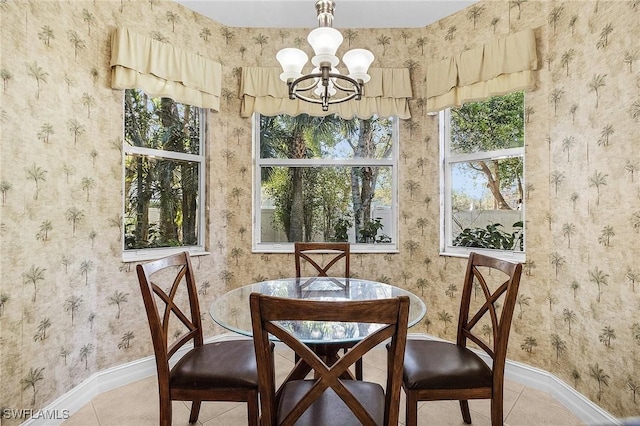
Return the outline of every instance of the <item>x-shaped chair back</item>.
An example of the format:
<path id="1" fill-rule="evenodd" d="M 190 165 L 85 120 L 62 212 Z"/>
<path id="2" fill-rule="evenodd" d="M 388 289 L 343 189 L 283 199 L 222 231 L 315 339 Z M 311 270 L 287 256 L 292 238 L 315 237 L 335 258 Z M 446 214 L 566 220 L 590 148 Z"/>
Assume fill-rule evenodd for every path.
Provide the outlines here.
<path id="1" fill-rule="evenodd" d="M 347 369 L 366 353 L 387 339 L 391 339 L 385 400 L 385 424 L 398 424 L 400 390 L 402 379 L 402 367 L 407 331 L 409 300 L 406 296 L 386 300 L 333 302 L 279 298 L 253 293 L 250 297 L 254 341 L 259 375 L 259 386 L 263 425 L 277 425 L 277 409 L 282 388 L 288 381 L 304 379 L 309 366 L 314 372 L 314 384 L 296 404 L 280 424 L 291 425 L 329 388 L 337 394 L 363 425 L 376 424 L 370 413 L 345 385 L 343 377 L 350 374 Z M 305 344 L 292 335 L 285 326 L 292 321 L 323 321 L 372 323 L 381 324 L 380 328 L 360 341 L 334 364 L 329 366 Z M 277 393 L 275 388 L 273 354 L 269 347 L 270 334 L 293 350 L 299 358 L 295 366 Z"/>
<path id="2" fill-rule="evenodd" d="M 318 276 L 329 276 L 330 269 L 341 261 L 344 265 L 344 270 L 338 271 L 337 266 L 332 272 L 332 276 L 349 278 L 350 274 L 350 243 L 312 242 L 296 242 L 294 245 L 296 277 L 302 277 L 302 260 L 306 261 L 310 265 L 314 268 Z M 318 255 L 321 255 L 323 262 L 319 263 Z M 329 256 L 328 262 L 324 262 L 326 256 Z"/>
<path id="3" fill-rule="evenodd" d="M 466 348 L 468 339 L 480 347 L 494 360 L 493 369 L 503 370 L 505 361 L 510 328 L 517 297 L 522 267 L 520 263 L 513 263 L 473 252 L 470 255 L 465 276 L 458 326 L 457 344 Z M 489 341 L 483 336 L 490 336 Z"/>
<path id="4" fill-rule="evenodd" d="M 168 361 L 175 352 L 193 339 L 193 346 L 201 346 L 203 342 L 203 336 L 200 313 L 194 276 L 189 256 L 186 252 L 136 266 L 144 303 L 148 318 L 158 367 L 168 376 L 169 366 Z M 186 329 L 175 341 L 169 344 L 170 331 L 169 326 L 172 317 L 177 319 Z M 168 279 L 171 283 L 168 288 L 163 289 L 150 278 L 156 273 L 171 274 Z M 186 314 L 178 305 L 177 299 L 182 287 L 186 287 L 189 309 Z"/>

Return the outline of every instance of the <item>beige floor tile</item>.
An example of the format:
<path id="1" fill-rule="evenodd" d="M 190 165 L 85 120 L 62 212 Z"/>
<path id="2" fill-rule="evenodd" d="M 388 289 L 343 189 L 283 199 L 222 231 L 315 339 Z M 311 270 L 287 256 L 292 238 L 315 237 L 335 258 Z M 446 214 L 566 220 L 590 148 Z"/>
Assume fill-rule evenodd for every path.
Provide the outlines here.
<path id="1" fill-rule="evenodd" d="M 213 419 L 239 407 L 246 412 L 247 408 L 247 404 L 243 402 L 204 401 L 203 400 L 198 418 L 199 423 L 205 423 Z M 186 401 L 182 402 L 190 413 L 191 408 L 191 402 Z"/>
<path id="2" fill-rule="evenodd" d="M 478 413 L 490 419 L 491 417 L 491 401 L 487 399 L 482 399 L 478 400 L 469 400 L 469 407 L 473 418 L 473 413 Z M 514 391 L 505 387 L 504 389 L 503 408 L 503 419 L 506 419 L 507 415 L 511 412 L 522 391 Z"/>
<path id="3" fill-rule="evenodd" d="M 246 407 L 244 406 L 238 406 L 216 417 L 203 424 L 205 426 L 236 426 L 245 425 L 248 423 Z"/>
<path id="4" fill-rule="evenodd" d="M 99 395 L 92 401 L 100 426 L 157 426 L 159 417 L 159 406 L 157 381 L 155 376 L 151 376 L 128 385 Z M 183 402 L 175 400 L 172 405 L 173 409 L 173 425 L 188 425 L 189 410 Z"/>
<path id="5" fill-rule="evenodd" d="M 465 425 L 462 416 L 458 401 L 429 401 L 419 405 L 418 412 L 418 426 L 450 426 Z M 490 418 L 480 413 L 475 412 L 471 412 L 472 422 L 473 426 L 491 426 Z"/>
<path id="6" fill-rule="evenodd" d="M 91 402 L 90 402 L 71 415 L 67 420 L 63 422 L 65 426 L 99 426 L 99 422 Z"/>
<path id="7" fill-rule="evenodd" d="M 525 387 L 523 384 L 508 380 L 504 380 L 504 388 L 518 393 L 519 395 Z"/>
<path id="8" fill-rule="evenodd" d="M 550 395 L 532 388 L 525 388 L 514 407 L 508 415 L 505 421 L 511 426 L 572 426 L 585 425 L 577 417 Z"/>

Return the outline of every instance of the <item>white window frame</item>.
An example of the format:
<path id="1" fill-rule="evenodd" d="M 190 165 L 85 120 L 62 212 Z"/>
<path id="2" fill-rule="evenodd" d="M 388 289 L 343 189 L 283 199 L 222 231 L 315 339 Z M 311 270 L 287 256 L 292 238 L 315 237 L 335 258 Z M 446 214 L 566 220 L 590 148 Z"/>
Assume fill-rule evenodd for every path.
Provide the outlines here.
<path id="1" fill-rule="evenodd" d="M 518 262 L 526 262 L 526 243 L 525 228 L 523 225 L 523 251 L 515 251 L 469 247 L 452 246 L 452 226 L 451 203 L 452 198 L 451 189 L 451 165 L 455 163 L 466 162 L 484 159 L 496 159 L 521 156 L 523 163 L 523 170 L 526 170 L 525 157 L 525 148 L 523 147 L 491 151 L 484 151 L 467 154 L 450 154 L 451 112 L 449 108 L 439 112 L 439 127 L 440 147 L 439 151 L 440 177 L 440 256 L 467 257 L 471 251 L 476 252 L 506 260 Z M 525 224 L 526 204 L 522 202 L 522 223 Z"/>
<path id="2" fill-rule="evenodd" d="M 252 156 L 253 174 L 252 197 L 253 201 L 252 206 L 252 253 L 294 253 L 294 244 L 289 242 L 277 243 L 264 243 L 260 241 L 261 229 L 260 211 L 261 207 L 261 167 L 272 166 L 290 167 L 294 166 L 307 167 L 340 167 L 377 166 L 390 167 L 392 179 L 391 186 L 392 199 L 391 204 L 392 228 L 388 234 L 392 239 L 392 243 L 351 243 L 350 248 L 351 253 L 397 253 L 399 245 L 398 218 L 398 167 L 399 145 L 399 119 L 393 116 L 393 148 L 391 158 L 387 159 L 302 159 L 260 158 L 260 117 L 259 113 L 254 113 L 252 119 L 253 123 L 252 142 L 253 151 Z"/>
<path id="3" fill-rule="evenodd" d="M 124 91 L 123 94 L 123 132 L 122 139 L 123 143 L 122 158 L 122 208 L 121 212 L 122 218 L 122 228 L 121 232 L 122 244 L 122 262 L 135 262 L 155 259 L 187 251 L 192 256 L 198 256 L 208 254 L 205 248 L 206 219 L 205 215 L 206 193 L 206 166 L 207 112 L 206 108 L 197 107 L 199 114 L 199 125 L 200 147 L 199 154 L 191 154 L 127 145 L 124 135 L 125 131 L 124 116 Z M 194 162 L 198 163 L 198 213 L 199 217 L 198 234 L 198 244 L 186 246 L 133 249 L 125 249 L 125 197 L 126 156 L 131 154 L 156 158 Z"/>

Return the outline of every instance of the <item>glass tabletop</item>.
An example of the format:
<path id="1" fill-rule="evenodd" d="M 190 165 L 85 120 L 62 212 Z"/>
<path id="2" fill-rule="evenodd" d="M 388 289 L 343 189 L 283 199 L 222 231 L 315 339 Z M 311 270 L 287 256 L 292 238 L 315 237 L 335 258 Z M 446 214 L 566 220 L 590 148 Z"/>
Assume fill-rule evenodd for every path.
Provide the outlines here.
<path id="1" fill-rule="evenodd" d="M 406 295 L 410 300 L 408 324 L 410 328 L 423 318 L 426 312 L 426 306 L 419 297 L 408 291 L 385 283 L 353 278 L 320 277 L 306 278 L 286 278 L 269 280 L 244 286 L 230 291 L 218 298 L 210 307 L 210 314 L 214 321 L 225 328 L 243 335 L 252 336 L 252 330 L 249 303 L 249 295 L 254 292 L 279 297 L 328 301 L 350 301 L 383 299 Z M 347 323 L 300 321 L 288 321 L 280 324 L 289 330 L 300 340 L 306 343 L 334 343 L 358 341 L 381 326 L 377 324 Z"/>

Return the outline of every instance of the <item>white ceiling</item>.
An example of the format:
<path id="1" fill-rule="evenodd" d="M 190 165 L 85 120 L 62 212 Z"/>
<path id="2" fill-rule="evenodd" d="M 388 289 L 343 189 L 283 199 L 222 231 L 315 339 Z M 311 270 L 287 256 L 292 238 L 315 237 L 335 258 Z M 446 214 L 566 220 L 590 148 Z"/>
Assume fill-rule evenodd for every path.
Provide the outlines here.
<path id="1" fill-rule="evenodd" d="M 335 0 L 334 27 L 339 28 L 417 28 L 426 26 L 477 2 L 478 0 L 354 0 Z M 225 25 L 235 27 L 286 28 L 317 28 L 317 18 L 314 0 L 174 0 L 190 9 Z"/>

